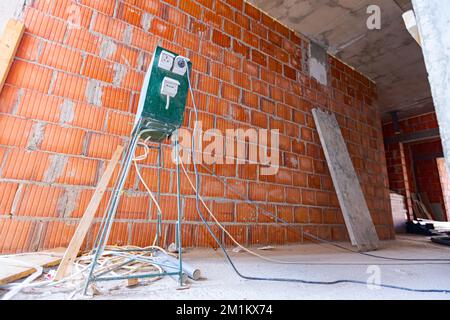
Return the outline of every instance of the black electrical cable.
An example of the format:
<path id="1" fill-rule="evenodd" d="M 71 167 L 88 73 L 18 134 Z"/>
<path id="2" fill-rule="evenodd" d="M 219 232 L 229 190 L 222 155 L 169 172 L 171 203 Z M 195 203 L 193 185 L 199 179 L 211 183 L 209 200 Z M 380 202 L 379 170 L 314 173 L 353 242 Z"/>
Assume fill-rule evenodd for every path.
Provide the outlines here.
<path id="1" fill-rule="evenodd" d="M 375 258 L 394 261 L 417 262 L 445 262 L 450 263 L 450 259 L 430 258 L 402 258 L 388 257 L 362 252 L 356 251 L 333 242 L 321 238 L 313 235 L 307 232 L 303 231 L 303 235 L 313 240 L 327 244 L 352 253 L 358 254 Z M 261 208 L 263 212 L 262 213 L 284 224 L 288 227 L 290 227 L 289 223 L 264 208 Z M 226 185 L 226 182 L 222 181 L 224 180 L 218 176 L 207 167 L 202 165 L 203 168 L 220 180 Z M 249 203 L 250 199 L 242 197 L 242 195 L 233 188 L 229 187 L 231 189 L 238 195 L 242 198 Z M 254 205 L 255 207 L 260 208 L 258 205 Z M 297 232 L 297 230 L 293 230 Z"/>
<path id="2" fill-rule="evenodd" d="M 367 285 L 367 282 L 356 280 L 341 279 L 333 281 L 317 281 L 297 279 L 262 277 L 256 277 L 243 275 L 237 268 L 223 245 L 207 222 L 200 209 L 200 178 L 195 158 L 195 136 L 198 118 L 198 110 L 196 106 L 190 79 L 190 72 L 188 72 L 188 83 L 195 114 L 195 119 L 192 140 L 192 161 L 196 178 L 195 177 L 196 185 L 196 209 L 198 214 L 208 230 L 208 231 L 219 246 L 230 264 L 237 275 L 242 278 L 248 280 L 262 281 L 279 282 L 285 282 L 300 283 L 314 285 L 333 285 L 346 283 L 351 284 Z M 416 289 L 384 284 L 377 284 L 377 286 L 387 288 L 411 292 L 428 293 L 450 293 L 450 289 Z"/>

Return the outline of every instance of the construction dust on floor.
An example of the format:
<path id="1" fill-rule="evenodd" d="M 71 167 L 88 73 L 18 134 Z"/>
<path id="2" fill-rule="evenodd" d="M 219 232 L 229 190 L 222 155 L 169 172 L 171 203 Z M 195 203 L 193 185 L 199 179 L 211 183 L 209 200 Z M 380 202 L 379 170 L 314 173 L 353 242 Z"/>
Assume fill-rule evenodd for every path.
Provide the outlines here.
<path id="1" fill-rule="evenodd" d="M 407 299 L 417 299 L 421 300 L 436 299 L 446 300 L 450 298 L 449 294 L 439 293 L 418 293 L 377 287 L 373 280 L 373 275 L 384 284 L 420 289 L 432 288 L 439 289 L 450 289 L 450 264 L 435 262 L 416 262 L 394 261 L 363 256 L 357 253 L 347 252 L 328 245 L 306 244 L 299 246 L 291 246 L 277 247 L 272 250 L 262 252 L 266 256 L 283 260 L 304 262 L 304 265 L 282 265 L 269 263 L 242 253 L 237 253 L 230 250 L 230 254 L 240 272 L 247 276 L 280 277 L 313 281 L 333 281 L 341 279 L 361 280 L 368 285 L 347 284 L 325 285 L 314 285 L 280 282 L 252 281 L 239 278 L 235 273 L 219 251 L 208 249 L 200 249 L 190 250 L 185 254 L 186 262 L 202 270 L 203 278 L 198 281 L 190 281 L 188 289 L 178 290 L 177 282 L 167 277 L 147 285 L 137 285 L 128 289 L 121 281 L 98 286 L 100 292 L 93 297 L 77 297 L 78 299 L 157 300 L 197 300 L 202 299 L 225 300 L 255 300 L 336 299 L 384 299 L 388 300 Z M 376 255 L 401 259 L 447 259 L 450 251 L 447 247 L 432 244 L 422 237 L 402 236 L 396 241 L 385 241 Z M 26 300 L 45 299 L 67 299 L 71 292 L 62 292 L 57 287 L 47 289 L 25 289 L 13 298 Z"/>

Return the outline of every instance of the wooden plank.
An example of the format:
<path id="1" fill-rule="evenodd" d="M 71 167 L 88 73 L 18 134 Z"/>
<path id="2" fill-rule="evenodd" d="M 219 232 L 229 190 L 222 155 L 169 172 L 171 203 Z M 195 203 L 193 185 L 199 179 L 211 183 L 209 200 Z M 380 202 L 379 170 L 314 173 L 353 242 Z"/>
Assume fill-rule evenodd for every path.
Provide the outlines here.
<path id="1" fill-rule="evenodd" d="M 312 111 L 321 142 L 339 201 L 352 244 L 357 247 L 359 251 L 367 251 L 376 250 L 379 245 L 379 240 L 366 202 L 357 176 L 340 129 L 336 119 L 334 115 L 322 111 L 317 108 Z"/>
<path id="2" fill-rule="evenodd" d="M 7 23 L 3 34 L 0 40 L 0 92 L 2 91 L 4 84 L 6 80 L 13 61 L 24 32 L 25 28 L 24 24 L 20 22 L 13 19 L 10 19 Z"/>
<path id="3" fill-rule="evenodd" d="M 37 265 L 44 267 L 50 267 L 55 266 L 59 264 L 65 252 L 66 248 L 56 248 L 56 249 L 39 252 L 13 255 L 9 258 L 4 258 L 0 259 L 0 285 L 2 285 L 19 280 L 33 274 L 36 270 L 31 267 L 27 267 L 12 260 L 24 261 L 22 262 Z"/>
<path id="4" fill-rule="evenodd" d="M 121 157 L 123 150 L 123 146 L 118 146 L 102 177 L 86 210 L 73 236 L 55 276 L 53 280 L 57 281 L 63 279 L 69 272 L 79 252 L 83 242 L 95 216 L 95 214 L 106 191 L 108 185 L 116 167 Z"/>

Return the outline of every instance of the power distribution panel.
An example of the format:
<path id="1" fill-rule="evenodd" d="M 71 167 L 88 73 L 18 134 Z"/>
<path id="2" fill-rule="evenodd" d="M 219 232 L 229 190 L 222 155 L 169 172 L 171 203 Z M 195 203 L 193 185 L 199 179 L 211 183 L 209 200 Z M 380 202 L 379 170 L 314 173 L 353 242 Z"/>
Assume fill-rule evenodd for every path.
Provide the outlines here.
<path id="1" fill-rule="evenodd" d="M 140 131 L 146 131 L 142 135 L 143 140 L 147 138 L 151 141 L 160 142 L 169 136 L 182 125 L 184 117 L 186 102 L 189 90 L 189 83 L 188 79 L 192 64 L 188 59 L 160 47 L 157 47 L 148 71 L 146 75 L 141 93 L 137 115 L 136 124 L 141 116 L 142 118 L 142 123 Z"/>

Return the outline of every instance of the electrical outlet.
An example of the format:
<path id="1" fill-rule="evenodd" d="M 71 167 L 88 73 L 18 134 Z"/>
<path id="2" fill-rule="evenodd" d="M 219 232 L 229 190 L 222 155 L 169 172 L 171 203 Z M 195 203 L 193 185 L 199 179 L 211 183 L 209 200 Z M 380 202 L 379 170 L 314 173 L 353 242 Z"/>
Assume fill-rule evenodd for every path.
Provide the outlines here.
<path id="1" fill-rule="evenodd" d="M 172 98 L 176 96 L 178 92 L 178 88 L 180 84 L 180 82 L 174 79 L 167 77 L 165 77 L 162 83 L 161 94 L 164 95 L 168 96 Z"/>
<path id="2" fill-rule="evenodd" d="M 188 59 L 184 57 L 180 56 L 177 56 L 175 59 L 174 66 L 172 72 L 179 75 L 183 76 L 186 74 L 188 65 L 187 64 Z"/>
<path id="3" fill-rule="evenodd" d="M 169 71 L 171 70 L 174 63 L 175 55 L 172 54 L 166 51 L 162 51 L 159 58 L 158 67 L 165 70 Z"/>

